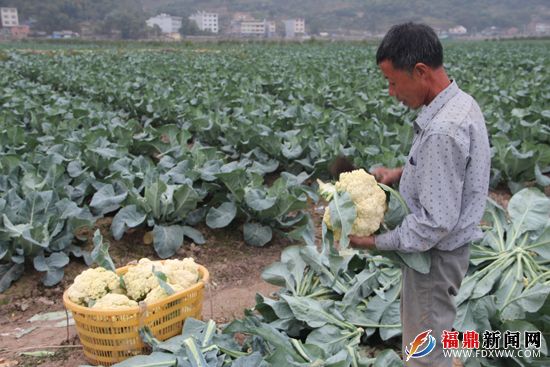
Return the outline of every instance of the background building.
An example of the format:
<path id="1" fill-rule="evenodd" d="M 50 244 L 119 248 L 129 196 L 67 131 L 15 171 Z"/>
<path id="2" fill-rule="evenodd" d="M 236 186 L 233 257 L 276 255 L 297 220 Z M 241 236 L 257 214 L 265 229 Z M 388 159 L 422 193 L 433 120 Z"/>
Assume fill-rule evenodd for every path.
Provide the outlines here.
<path id="1" fill-rule="evenodd" d="M 12 8 L 2 7 L 0 10 L 1 26 L 5 28 L 8 27 L 14 27 L 19 26 L 19 24 L 17 8 Z"/>
<path id="2" fill-rule="evenodd" d="M 163 13 L 158 15 L 154 17 L 149 18 L 146 23 L 149 27 L 153 27 L 156 25 L 161 29 L 162 33 L 169 34 L 178 33 L 182 25 L 182 17 L 176 17 L 172 16 Z"/>
<path id="3" fill-rule="evenodd" d="M 188 18 L 195 22 L 201 31 L 209 31 L 216 34 L 219 32 L 218 15 L 217 13 L 211 13 L 199 11 Z"/>
<path id="4" fill-rule="evenodd" d="M 285 28 L 285 37 L 290 38 L 301 36 L 305 34 L 305 20 L 302 18 L 298 18 L 294 19 L 286 20 L 283 21 Z"/>

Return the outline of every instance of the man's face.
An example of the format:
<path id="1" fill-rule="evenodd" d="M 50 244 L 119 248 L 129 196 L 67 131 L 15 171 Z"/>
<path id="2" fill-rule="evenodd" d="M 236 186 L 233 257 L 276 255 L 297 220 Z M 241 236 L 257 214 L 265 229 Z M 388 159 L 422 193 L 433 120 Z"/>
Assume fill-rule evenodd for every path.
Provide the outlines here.
<path id="1" fill-rule="evenodd" d="M 388 60 L 384 60 L 378 65 L 389 84 L 389 95 L 394 97 L 405 105 L 415 110 L 424 104 L 425 96 L 425 89 L 423 85 L 422 79 L 414 69 L 412 73 L 394 68 L 392 62 Z"/>

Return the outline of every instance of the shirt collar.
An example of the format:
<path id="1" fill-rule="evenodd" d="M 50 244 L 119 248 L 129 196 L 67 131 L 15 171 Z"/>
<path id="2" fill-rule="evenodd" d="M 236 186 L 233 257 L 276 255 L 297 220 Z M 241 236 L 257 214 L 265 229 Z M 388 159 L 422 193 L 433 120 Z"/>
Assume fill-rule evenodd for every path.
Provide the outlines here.
<path id="1" fill-rule="evenodd" d="M 452 81 L 451 84 L 438 94 L 428 105 L 423 107 L 420 112 L 415 122 L 418 127 L 422 130 L 426 128 L 429 123 L 447 102 L 459 92 L 459 89 L 455 81 Z"/>

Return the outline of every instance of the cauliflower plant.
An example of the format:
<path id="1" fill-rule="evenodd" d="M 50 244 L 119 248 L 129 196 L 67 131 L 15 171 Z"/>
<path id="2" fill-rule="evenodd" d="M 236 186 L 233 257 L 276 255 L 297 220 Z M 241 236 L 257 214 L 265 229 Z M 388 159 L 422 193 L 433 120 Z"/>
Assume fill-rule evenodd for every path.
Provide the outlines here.
<path id="1" fill-rule="evenodd" d="M 122 294 L 109 293 L 104 296 L 96 301 L 92 308 L 97 309 L 119 309 L 130 308 L 138 306 L 137 302 L 133 300 L 130 300 L 127 296 Z"/>
<path id="2" fill-rule="evenodd" d="M 168 296 L 168 295 L 160 285 L 156 287 L 152 290 L 152 291 L 148 293 L 144 300 L 146 303 L 150 303 L 158 301 Z M 166 283 L 173 289 L 174 293 L 184 290 L 187 287 L 183 287 L 177 284 Z"/>
<path id="3" fill-rule="evenodd" d="M 153 266 L 156 271 L 164 272 L 163 267 L 161 263 L 154 262 L 146 258 L 143 258 L 139 260 L 137 265 L 130 266 L 127 271 L 123 276 L 127 294 L 129 298 L 138 301 L 143 300 L 150 291 L 158 286 L 159 284 L 157 279 L 153 272 Z"/>
<path id="4" fill-rule="evenodd" d="M 320 193 L 325 199 L 330 201 L 336 192 L 348 192 L 355 206 L 356 214 L 356 218 L 352 225 L 351 234 L 359 236 L 367 236 L 371 235 L 378 230 L 382 222 L 387 208 L 386 201 L 386 195 L 383 189 L 380 188 L 374 177 L 361 168 L 350 172 L 345 172 L 340 175 L 339 180 L 335 185 L 324 183 L 318 179 Z M 330 216 L 330 210 L 327 205 L 324 215 L 323 220 L 326 224 L 327 228 L 334 231 L 336 238 L 340 238 L 340 230 L 332 228 Z"/>
<path id="5" fill-rule="evenodd" d="M 98 267 L 85 270 L 75 278 L 74 283 L 68 288 L 68 296 L 70 300 L 80 305 L 88 306 L 92 301 L 96 301 L 110 292 L 121 292 L 119 276 L 117 274 L 102 267 Z"/>

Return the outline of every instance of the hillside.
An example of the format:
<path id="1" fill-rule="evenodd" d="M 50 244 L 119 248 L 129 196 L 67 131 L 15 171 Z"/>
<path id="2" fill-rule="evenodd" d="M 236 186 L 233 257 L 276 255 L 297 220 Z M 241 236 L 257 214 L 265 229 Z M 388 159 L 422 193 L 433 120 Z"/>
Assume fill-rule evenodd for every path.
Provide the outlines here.
<path id="1" fill-rule="evenodd" d="M 520 2 L 512 0 L 464 0 L 459 7 L 456 1 L 448 0 L 369 0 L 280 0 L 276 1 L 252 0 L 141 0 L 146 12 L 166 11 L 175 14 L 187 14 L 196 10 L 209 10 L 219 12 L 221 24 L 229 21 L 231 13 L 238 11 L 248 12 L 260 19 L 265 18 L 278 20 L 290 17 L 304 17 L 312 33 L 323 30 L 349 29 L 366 30 L 373 32 L 384 32 L 392 24 L 407 21 L 422 21 L 436 27 L 447 28 L 461 24 L 472 30 L 480 30 L 490 26 L 522 28 L 533 20 L 546 21 L 550 20 L 550 6 L 547 0 L 527 0 Z"/>
<path id="2" fill-rule="evenodd" d="M 311 35 L 323 31 L 337 31 L 344 32 L 348 30 L 369 31 L 373 33 L 383 33 L 393 24 L 406 21 L 421 21 L 443 30 L 461 24 L 474 33 L 490 26 L 507 27 L 517 27 L 520 31 L 533 21 L 550 22 L 550 5 L 547 0 L 526 0 L 519 2 L 512 0 L 463 0 L 459 6 L 456 1 L 450 0 L 288 0 L 267 1 L 263 0 L 81 0 L 77 1 L 65 0 L 0 0 L 0 6 L 18 7 L 21 23 L 32 21 L 34 29 L 48 31 L 67 29 L 79 31 L 84 22 L 100 33 L 109 34 L 114 28 L 135 39 L 144 36 L 146 32 L 144 22 L 147 17 L 162 12 L 186 17 L 197 10 L 214 11 L 218 13 L 221 29 L 227 28 L 232 16 L 236 12 L 247 12 L 258 19 L 280 20 L 298 17 L 305 17 L 307 30 Z"/>

